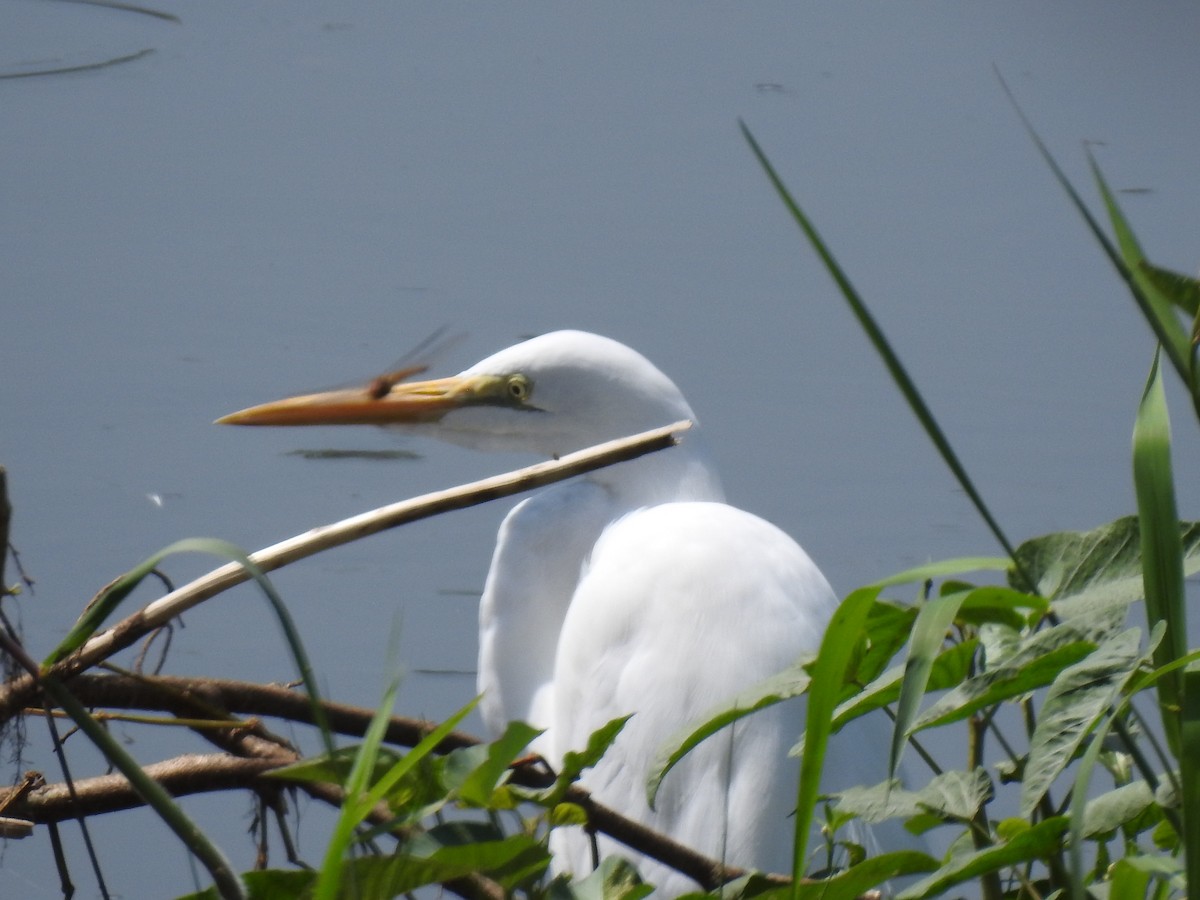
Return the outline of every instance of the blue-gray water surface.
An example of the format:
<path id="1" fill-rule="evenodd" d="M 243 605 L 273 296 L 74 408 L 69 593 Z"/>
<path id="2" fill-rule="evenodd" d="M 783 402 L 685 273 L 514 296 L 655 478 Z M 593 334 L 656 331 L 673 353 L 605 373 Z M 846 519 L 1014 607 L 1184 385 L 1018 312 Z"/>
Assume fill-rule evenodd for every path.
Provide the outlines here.
<path id="1" fill-rule="evenodd" d="M 14 543 L 36 585 L 18 603 L 26 640 L 36 657 L 50 649 L 99 586 L 162 546 L 185 536 L 222 536 L 250 550 L 375 505 L 526 463 L 367 430 L 245 431 L 213 427 L 214 417 L 264 399 L 371 376 L 444 324 L 467 335 L 436 363 L 447 374 L 527 334 L 568 326 L 602 332 L 636 346 L 678 382 L 703 421 L 733 501 L 776 522 L 802 542 L 841 592 L 930 559 L 999 552 L 905 408 L 827 276 L 801 241 L 737 130 L 739 117 L 752 129 L 875 311 L 1000 520 L 1015 540 L 1056 529 L 1092 527 L 1131 511 L 1128 437 L 1153 345 L 1129 298 L 1024 134 L 995 77 L 1001 72 L 1070 175 L 1093 201 L 1083 146 L 1089 142 L 1154 260 L 1195 272 L 1200 10 L 1192 3 L 552 4 L 225 2 L 163 4 L 179 22 L 74 3 L 3 0 L 0 75 L 74 66 L 154 50 L 120 66 L 0 81 L 3 216 L 0 220 L 0 463 L 9 469 Z M 400 712 L 443 717 L 474 694 L 475 608 L 502 504 L 428 521 L 306 561 L 276 575 L 329 695 L 370 706 L 401 671 Z M 190 613 L 171 650 L 167 671 L 286 682 L 294 676 L 277 627 L 259 595 L 243 587 Z M 93 823 L 110 886 L 121 897 L 160 897 L 193 889 L 185 852 L 147 813 L 119 813 Z M 0 896 L 58 896 L 47 836 L 4 847 Z M 252 864 L 248 805 L 217 798 L 186 803 L 241 868 Z M 1174 392 L 1182 514 L 1197 516 L 1196 431 Z M 181 742 L 131 729 L 132 751 L 145 763 L 177 751 Z M 312 460 L 293 450 L 410 450 L 416 458 Z M 73 828 L 63 828 L 80 897 L 97 895 Z M 31 727 L 28 764 L 54 773 L 43 730 Z M 204 571 L 212 561 L 182 556 L 166 567 L 178 583 Z M 303 850 L 319 856 L 322 828 L 300 825 Z M 74 774 L 95 774 L 100 763 L 81 751 Z"/>

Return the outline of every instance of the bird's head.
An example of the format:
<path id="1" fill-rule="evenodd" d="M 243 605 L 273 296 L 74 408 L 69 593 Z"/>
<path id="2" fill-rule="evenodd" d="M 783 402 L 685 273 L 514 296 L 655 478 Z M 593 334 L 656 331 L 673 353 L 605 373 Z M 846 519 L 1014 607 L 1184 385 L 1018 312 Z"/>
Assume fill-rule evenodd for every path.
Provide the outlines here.
<path id="1" fill-rule="evenodd" d="M 536 337 L 505 349 L 481 361 L 456 376 L 424 381 L 398 380 L 408 372 L 376 379 L 366 386 L 291 397 L 236 412 L 216 420 L 220 424 L 253 425 L 312 425 L 363 424 L 403 427 L 458 444 L 485 449 L 528 451 L 551 456 L 695 416 L 677 387 L 651 363 L 635 351 L 614 340 L 579 331 L 558 331 Z"/>

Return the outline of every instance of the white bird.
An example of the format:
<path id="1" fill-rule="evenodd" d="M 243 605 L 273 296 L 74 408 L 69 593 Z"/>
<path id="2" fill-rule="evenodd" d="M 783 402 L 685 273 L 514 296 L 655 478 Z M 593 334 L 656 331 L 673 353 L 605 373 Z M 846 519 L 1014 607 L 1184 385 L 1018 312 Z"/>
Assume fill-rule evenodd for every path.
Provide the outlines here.
<path id="1" fill-rule="evenodd" d="M 547 730 L 536 748 L 553 763 L 614 717 L 634 714 L 603 761 L 582 779 L 597 800 L 727 864 L 790 873 L 797 761 L 786 754 L 803 729 L 803 704 L 786 702 L 754 715 L 699 746 L 663 782 L 654 811 L 645 802 L 648 764 L 670 736 L 748 687 L 787 667 L 817 646 L 837 600 L 826 579 L 798 544 L 775 526 L 723 502 L 723 492 L 698 427 L 691 428 L 679 446 L 561 483 L 520 502 L 502 521 L 481 602 L 478 679 L 484 723 L 495 734 L 517 718 Z M 545 334 L 495 353 L 455 377 L 418 382 L 379 380 L 368 388 L 307 395 L 270 403 L 227 416 L 222 423 L 265 425 L 365 424 L 402 425 L 456 444 L 553 456 L 695 416 L 678 387 L 643 356 L 616 341 L 577 330 Z M 579 828 L 556 830 L 553 842 L 556 870 L 585 874 L 591 867 L 590 842 Z M 667 897 L 695 889 L 695 882 L 654 861 L 634 857 L 643 876 Z M 631 852 L 602 839 L 601 854 Z"/>

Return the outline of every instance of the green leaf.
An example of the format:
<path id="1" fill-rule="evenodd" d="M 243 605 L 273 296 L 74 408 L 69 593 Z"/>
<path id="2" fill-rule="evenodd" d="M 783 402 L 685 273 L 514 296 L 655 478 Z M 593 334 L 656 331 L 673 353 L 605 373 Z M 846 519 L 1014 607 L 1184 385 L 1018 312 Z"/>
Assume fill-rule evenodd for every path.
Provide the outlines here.
<path id="1" fill-rule="evenodd" d="M 436 747 L 476 705 L 478 697 L 432 731 L 372 783 L 375 764 L 394 702 L 397 683 L 393 681 L 369 726 L 346 783 L 346 797 L 328 844 L 314 893 L 315 900 L 334 900 L 340 887 L 354 872 L 342 875 L 346 865 L 345 854 L 353 842 L 355 830 L 400 781 L 433 751 Z"/>
<path id="2" fill-rule="evenodd" d="M 1156 352 L 1149 377 L 1137 414 L 1133 434 L 1133 476 L 1137 499 L 1141 557 L 1147 618 L 1151 626 L 1163 621 L 1166 631 L 1164 640 L 1157 645 L 1153 658 L 1156 667 L 1166 666 L 1187 654 L 1187 633 L 1185 603 L 1183 551 L 1176 508 L 1170 451 L 1170 429 L 1165 396 Z M 1178 711 L 1182 704 L 1182 672 L 1174 671 L 1159 679 L 1156 685 L 1168 745 L 1178 760 L 1181 749 Z"/>
<path id="3" fill-rule="evenodd" d="M 1064 669 L 1051 686 L 1043 703 L 1031 742 L 1019 807 L 1021 815 L 1028 817 L 1054 781 L 1071 760 L 1083 740 L 1110 706 L 1119 699 L 1122 689 L 1144 658 L 1140 650 L 1141 629 L 1132 628 L 1107 640 L 1085 659 Z"/>
<path id="4" fill-rule="evenodd" d="M 1017 631 L 1030 624 L 1030 617 L 1040 618 L 1049 608 L 1049 602 L 1046 598 L 1014 589 L 997 586 L 984 586 L 971 589 L 963 601 L 958 616 L 958 620 L 978 626 L 988 623 L 1004 624 Z M 1024 610 L 1031 611 L 1027 615 Z"/>
<path id="5" fill-rule="evenodd" d="M 1132 229 L 1123 215 L 1094 157 L 1089 151 L 1088 160 L 1108 213 L 1120 249 L 1123 265 L 1121 272 L 1141 309 L 1186 385 L 1193 387 L 1190 341 L 1170 300 L 1159 288 L 1156 280 L 1148 277 L 1144 267 L 1146 260 Z"/>
<path id="6" fill-rule="evenodd" d="M 1055 816 L 1030 827 L 1008 841 L 973 852 L 952 856 L 947 863 L 928 877 L 909 887 L 897 895 L 897 900 L 920 900 L 942 892 L 954 886 L 990 873 L 994 873 L 1010 866 L 1043 858 L 1061 850 L 1062 837 L 1068 827 L 1066 817 Z"/>
<path id="7" fill-rule="evenodd" d="M 457 750 L 448 755 L 448 767 L 463 754 L 462 758 L 471 762 L 459 778 L 447 779 L 454 787 L 454 795 L 465 804 L 483 807 L 490 806 L 496 789 L 509 774 L 511 765 L 525 750 L 531 741 L 543 732 L 525 723 L 516 721 L 508 724 L 504 733 L 500 738 L 479 747 Z M 468 750 L 477 752 L 467 756 Z"/>
<path id="8" fill-rule="evenodd" d="M 857 816 L 872 825 L 896 818 L 907 819 L 922 815 L 933 815 L 938 825 L 950 820 L 966 822 L 993 796 L 993 787 L 985 769 L 978 768 L 971 772 L 951 771 L 939 774 L 918 791 L 910 791 L 899 787 L 897 782 L 885 782 L 869 787 L 856 787 L 834 794 L 837 813 Z"/>
<path id="9" fill-rule="evenodd" d="M 326 753 L 302 759 L 296 762 L 265 773 L 267 777 L 302 783 L 324 783 L 344 787 L 360 751 L 359 745 L 338 748 L 332 754 Z M 378 750 L 373 771 L 372 783 L 402 756 L 386 746 Z"/>
<path id="10" fill-rule="evenodd" d="M 921 606 L 912 630 L 904 676 L 900 691 L 890 751 L 888 773 L 889 777 L 895 774 L 910 727 L 916 717 L 920 703 L 925 693 L 932 668 L 947 637 L 947 633 L 969 591 L 961 591 L 929 600 Z"/>
<path id="11" fill-rule="evenodd" d="M 1088 612 L 1080 607 L 1085 604 L 1109 605 L 1133 602 L 1142 598 L 1144 591 L 1141 560 L 1140 533 L 1137 517 L 1128 516 L 1088 532 L 1060 532 L 1032 539 L 1017 547 L 1017 556 L 1023 567 L 1035 580 L 1039 593 L 1054 600 L 1054 608 L 1065 618 Z M 1200 523 L 1188 522 L 1179 524 L 1186 574 L 1200 573 Z"/>
<path id="12" fill-rule="evenodd" d="M 1191 276 L 1156 266 L 1143 259 L 1139 266 L 1140 270 L 1159 292 L 1168 299 L 1170 303 L 1193 318 L 1200 314 L 1200 281 Z"/>
<path id="13" fill-rule="evenodd" d="M 905 666 L 896 666 L 886 672 L 838 707 L 832 724 L 835 732 L 840 730 L 846 723 L 896 701 L 899 696 Z M 945 690 L 961 684 L 971 671 L 972 660 L 979 642 L 975 639 L 970 639 L 944 649 L 935 659 L 926 686 L 927 692 Z M 799 756 L 803 749 L 803 742 L 791 750 L 791 755 Z"/>
<path id="14" fill-rule="evenodd" d="M 1190 666 L 1184 673 L 1183 684 L 1183 707 L 1181 711 L 1181 728 L 1180 780 L 1182 795 L 1183 833 L 1184 851 L 1189 885 L 1200 885 L 1200 671 Z"/>
<path id="15" fill-rule="evenodd" d="M 859 642 L 870 611 L 881 589 L 874 587 L 855 590 L 836 609 L 825 631 L 817 657 L 813 664 L 806 719 L 805 750 L 801 763 L 794 834 L 793 877 L 795 886 L 800 884 L 807 855 L 807 845 L 815 807 L 820 794 L 820 778 L 830 733 L 832 716 L 842 693 L 848 667 L 854 648 Z"/>
<path id="16" fill-rule="evenodd" d="M 568 882 L 557 878 L 551 885 L 549 894 L 550 900 L 638 900 L 653 893 L 654 887 L 643 883 L 635 867 L 628 861 L 616 856 L 611 856 L 602 860 L 597 868 L 586 877 Z"/>
<path id="17" fill-rule="evenodd" d="M 804 900 L 853 900 L 892 879 L 936 870 L 938 861 L 923 852 L 907 850 L 884 853 L 873 856 L 829 878 L 801 885 L 799 895 Z"/>
<path id="18" fill-rule="evenodd" d="M 709 713 L 697 724 L 692 724 L 674 734 L 658 751 L 651 765 L 646 787 L 647 803 L 653 810 L 658 791 L 665 776 L 684 756 L 702 742 L 732 723 L 759 710 L 800 695 L 808 688 L 811 678 L 804 669 L 805 661 L 766 679 L 738 694 L 731 703 L 722 705 Z"/>
<path id="19" fill-rule="evenodd" d="M 969 772 L 953 771 L 944 773 L 932 779 L 927 786 L 916 792 L 917 803 L 926 811 L 934 813 L 944 818 L 953 818 L 964 822 L 972 819 L 981 807 L 991 799 L 994 793 L 993 785 L 985 769 L 981 767 Z"/>
<path id="20" fill-rule="evenodd" d="M 538 874 L 547 867 L 550 857 L 542 842 L 527 833 L 507 836 L 488 822 L 456 821 L 435 826 L 403 846 L 400 858 L 410 864 L 421 861 L 450 873 L 437 877 L 437 881 L 477 872 L 497 881 L 503 888 L 510 888 Z M 413 889 L 405 886 L 404 891 Z"/>
<path id="21" fill-rule="evenodd" d="M 967 573 L 987 571 L 1006 571 L 1012 566 L 1012 559 L 1005 557 L 963 557 L 929 563 L 903 571 L 875 583 L 879 587 L 891 587 L 903 584 L 925 582 Z"/>
<path id="22" fill-rule="evenodd" d="M 1073 623 L 1065 623 L 1035 633 L 1022 641 L 1015 652 L 1000 662 L 988 661 L 987 668 L 946 694 L 919 716 L 910 728 L 912 732 L 945 725 L 968 717 L 979 710 L 1050 684 L 1065 667 L 1087 656 L 1095 647 L 1094 642 L 1084 639 L 1088 630 Z"/>
<path id="23" fill-rule="evenodd" d="M 1114 831 L 1120 827 L 1136 819 L 1154 804 L 1154 796 L 1147 783 L 1139 780 L 1107 792 L 1088 801 L 1083 812 L 1082 835 L 1089 838 L 1100 836 Z"/>
<path id="24" fill-rule="evenodd" d="M 558 775 L 553 785 L 543 790 L 524 790 L 523 795 L 527 799 L 545 806 L 551 807 L 560 803 L 571 785 L 576 781 L 585 770 L 596 765 L 619 735 L 633 714 L 613 719 L 594 731 L 589 737 L 585 749 L 578 751 L 566 751 L 560 765 Z"/>

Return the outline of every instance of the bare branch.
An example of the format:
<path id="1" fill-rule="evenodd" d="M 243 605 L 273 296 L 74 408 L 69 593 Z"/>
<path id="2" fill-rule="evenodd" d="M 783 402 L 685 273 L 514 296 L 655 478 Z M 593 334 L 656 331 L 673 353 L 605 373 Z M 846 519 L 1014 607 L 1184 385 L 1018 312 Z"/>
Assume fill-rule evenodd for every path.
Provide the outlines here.
<path id="1" fill-rule="evenodd" d="M 81 702 L 96 706 L 164 711 L 179 715 L 195 715 L 198 711 L 227 717 L 231 714 L 275 717 L 312 725 L 312 707 L 306 695 L 288 688 L 221 679 L 89 674 L 72 679 L 71 686 Z M 586 788 L 574 786 L 565 797 L 587 811 L 590 826 L 637 851 L 678 869 L 710 890 L 746 873 L 741 869 L 725 866 L 593 800 Z M 269 735 L 257 722 L 248 722 L 241 728 L 225 729 L 223 739 L 204 730 L 203 735 L 231 753 L 252 758 L 265 765 L 260 769 L 248 768 L 235 778 L 231 770 L 221 770 L 217 761 L 223 756 L 197 757 L 222 775 L 206 788 L 189 781 L 194 791 L 245 788 L 275 791 L 283 784 L 279 780 L 251 778 L 246 772 L 262 772 L 298 760 L 300 756 L 280 739 Z M 365 734 L 375 710 L 323 701 L 329 724 L 338 733 L 355 736 Z M 390 719 L 384 739 L 394 745 L 413 746 L 437 726 L 431 721 L 395 716 Z M 529 788 L 545 788 L 553 784 L 554 776 L 541 761 L 514 766 L 512 782 Z M 480 743 L 479 739 L 460 732 L 451 732 L 436 749 L 439 754 Z M 306 784 L 299 786 L 317 798 L 336 805 L 342 794 L 333 786 Z M 114 794 L 112 810 L 127 808 L 118 803 L 124 795 Z M 4 794 L 0 792 L 0 809 L 6 809 Z M 182 781 L 184 777 L 167 768 L 173 777 Z M 790 883 L 784 876 L 777 876 L 780 884 Z M 24 810 L 15 802 L 10 808 Z"/>
<path id="2" fill-rule="evenodd" d="M 690 428 L 691 422 L 681 422 L 572 453 L 556 461 L 545 462 L 455 488 L 419 496 L 317 528 L 254 553 L 249 558 L 266 573 L 309 556 L 414 521 L 516 494 L 674 446 L 677 434 Z M 51 673 L 66 679 L 123 649 L 197 604 L 249 579 L 244 568 L 231 562 L 149 604 L 142 610 L 92 638 L 75 653 L 51 667 Z M 37 687 L 32 676 L 24 676 L 0 686 L 0 724 L 30 702 Z"/>

